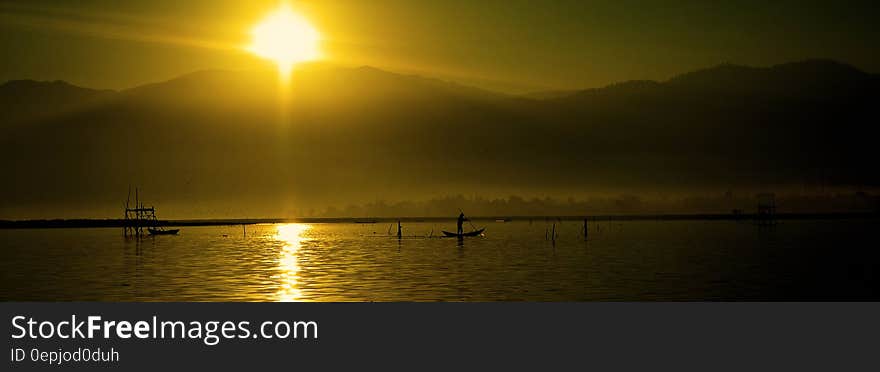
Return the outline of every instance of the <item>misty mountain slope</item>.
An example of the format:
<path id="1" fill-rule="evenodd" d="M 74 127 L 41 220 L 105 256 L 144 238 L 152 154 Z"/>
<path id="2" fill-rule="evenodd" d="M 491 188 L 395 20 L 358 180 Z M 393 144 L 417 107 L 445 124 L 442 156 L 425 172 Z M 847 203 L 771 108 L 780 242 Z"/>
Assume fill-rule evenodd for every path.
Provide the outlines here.
<path id="1" fill-rule="evenodd" d="M 683 75 L 666 82 L 636 81 L 540 100 L 506 96 L 441 81 L 391 73 L 368 67 L 350 69 L 311 65 L 295 71 L 289 92 L 280 91 L 276 75 L 251 72 L 205 71 L 104 96 L 86 89 L 63 102 L 92 102 L 83 109 L 68 111 L 47 96 L 40 116 L 7 130 L 2 140 L 2 166 L 15 179 L 0 186 L 6 198 L 0 205 L 0 218 L 30 213 L 54 202 L 99 213 L 115 213 L 128 185 L 141 185 L 153 201 L 187 211 L 180 214 L 199 216 L 284 216 L 301 209 L 377 200 L 419 199 L 454 194 L 542 193 L 558 195 L 635 192 L 684 192 L 745 187 L 761 189 L 817 183 L 846 186 L 877 186 L 880 182 L 872 170 L 877 78 L 829 61 L 808 61 L 762 69 L 732 66 L 722 66 Z M 15 106 L 14 95 L 4 94 L 2 107 Z"/>
<path id="2" fill-rule="evenodd" d="M 877 179 L 865 171 L 874 157 L 871 142 L 876 115 L 872 108 L 878 104 L 876 77 L 837 63 L 825 61 L 807 61 L 766 68 L 753 68 L 727 65 L 682 75 L 667 82 L 632 82 L 584 92 L 557 100 L 551 112 L 560 113 L 558 122 L 565 123 L 559 132 L 570 131 L 566 137 L 576 136 L 588 122 L 593 132 L 595 150 L 601 153 L 621 152 L 614 149 L 640 150 L 646 157 L 661 159 L 669 157 L 689 160 L 666 162 L 665 168 L 672 170 L 679 165 L 695 166 L 701 175 L 725 178 L 754 177 L 756 182 L 783 183 L 823 178 L 837 184 L 876 184 Z"/>
<path id="3" fill-rule="evenodd" d="M 97 90 L 78 87 L 62 81 L 44 82 L 29 80 L 13 80 L 0 85 L 0 126 L 9 126 L 17 124 L 24 120 L 35 120 L 86 108 L 92 105 L 96 105 L 114 96 L 115 92 L 107 90 Z"/>
<path id="4" fill-rule="evenodd" d="M 469 101 L 497 102 L 507 99 L 506 95 L 444 81 L 416 76 L 393 73 L 366 66 L 355 68 L 342 68 L 316 63 L 299 67 L 293 72 L 288 93 L 291 99 L 311 104 L 328 103 L 334 104 L 359 102 L 372 105 L 377 102 L 388 104 L 392 101 L 410 102 L 417 101 Z M 170 103 L 187 103 L 200 100 L 207 101 L 235 100 L 241 104 L 277 102 L 280 92 L 278 77 L 273 71 L 233 71 L 209 70 L 195 72 L 164 82 L 146 85 L 127 90 L 123 94 L 136 99 L 156 102 L 163 101 Z"/>

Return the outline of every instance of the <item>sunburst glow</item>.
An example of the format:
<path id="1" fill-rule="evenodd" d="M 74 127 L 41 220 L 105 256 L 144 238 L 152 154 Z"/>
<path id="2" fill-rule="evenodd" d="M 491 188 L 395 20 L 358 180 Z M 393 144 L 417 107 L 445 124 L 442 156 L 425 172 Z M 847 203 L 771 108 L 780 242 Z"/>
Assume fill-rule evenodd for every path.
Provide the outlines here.
<path id="1" fill-rule="evenodd" d="M 305 18 L 294 12 L 288 5 L 283 5 L 270 14 L 251 30 L 252 42 L 246 49 L 258 56 L 274 61 L 278 66 L 281 77 L 288 76 L 295 65 L 299 63 L 316 59 L 320 57 L 320 34 Z"/>

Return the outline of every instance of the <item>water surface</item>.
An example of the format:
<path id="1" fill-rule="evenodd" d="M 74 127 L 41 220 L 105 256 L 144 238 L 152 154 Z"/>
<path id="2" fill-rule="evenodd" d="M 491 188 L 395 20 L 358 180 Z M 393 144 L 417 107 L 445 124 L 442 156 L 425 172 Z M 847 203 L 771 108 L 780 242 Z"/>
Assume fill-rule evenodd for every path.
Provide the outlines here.
<path id="1" fill-rule="evenodd" d="M 109 228 L 0 230 L 0 297 L 4 300 L 66 301 L 70 300 L 131 301 L 571 301 L 598 300 L 859 300 L 880 298 L 877 242 L 874 220 L 784 220 L 774 227 L 759 227 L 747 222 L 723 221 L 621 221 L 592 223 L 585 242 L 581 222 L 536 220 L 528 221 L 478 223 L 487 227 L 485 236 L 462 240 L 436 237 L 440 230 L 455 228 L 442 223 L 404 223 L 404 237 L 398 240 L 384 223 L 273 224 L 246 226 L 183 227 L 179 236 L 148 237 L 140 240 L 123 238 L 121 229 Z M 558 236 L 555 242 L 547 237 L 555 222 Z"/>

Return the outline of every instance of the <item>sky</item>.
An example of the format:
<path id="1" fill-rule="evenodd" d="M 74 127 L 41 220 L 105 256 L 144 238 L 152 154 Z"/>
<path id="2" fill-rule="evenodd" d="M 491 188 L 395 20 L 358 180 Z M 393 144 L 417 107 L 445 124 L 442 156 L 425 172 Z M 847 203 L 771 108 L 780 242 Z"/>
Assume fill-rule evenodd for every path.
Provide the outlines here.
<path id="1" fill-rule="evenodd" d="M 516 92 L 591 88 L 631 79 L 665 80 L 677 74 L 722 63 L 763 66 L 811 58 L 828 58 L 843 61 L 870 72 L 880 72 L 880 33 L 871 2 L 749 1 L 636 1 L 632 0 L 580 1 L 344 0 L 336 1 L 289 1 L 293 8 L 312 23 L 322 35 L 321 47 L 326 62 L 352 66 L 369 65 L 387 70 L 431 76 L 499 91 Z M 280 4 L 279 0 L 229 1 L 112 0 L 56 1 L 35 0 L 14 2 L 0 0 L 0 81 L 15 79 L 62 80 L 86 87 L 120 89 L 166 80 L 197 70 L 266 68 L 266 62 L 245 51 L 251 27 Z"/>

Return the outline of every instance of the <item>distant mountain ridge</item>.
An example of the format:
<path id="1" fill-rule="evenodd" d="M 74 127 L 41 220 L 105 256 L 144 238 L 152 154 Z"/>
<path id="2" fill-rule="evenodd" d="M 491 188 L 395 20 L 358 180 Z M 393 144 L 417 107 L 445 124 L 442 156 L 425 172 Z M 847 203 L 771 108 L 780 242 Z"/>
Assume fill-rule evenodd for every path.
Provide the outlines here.
<path id="1" fill-rule="evenodd" d="M 608 92 L 647 89 L 664 85 L 687 87 L 733 86 L 759 82 L 770 82 L 776 84 L 805 82 L 840 83 L 879 79 L 878 75 L 866 73 L 854 67 L 837 61 L 824 59 L 814 59 L 763 67 L 753 67 L 728 63 L 680 74 L 666 81 L 642 80 L 623 81 L 596 88 L 569 90 L 541 91 L 518 95 L 509 95 L 448 81 L 415 75 L 408 75 L 385 71 L 371 66 L 348 68 L 309 67 L 308 73 L 320 72 L 352 77 L 358 77 L 364 80 L 375 79 L 396 79 L 416 85 L 477 96 L 497 98 L 521 98 L 539 100 L 556 100 Z M 119 91 L 81 87 L 59 80 L 51 81 L 13 80 L 0 84 L 0 103 L 6 108 L 11 104 L 28 103 L 41 99 L 52 105 L 74 104 L 92 99 L 124 94 L 141 94 L 154 90 L 195 89 L 209 92 L 213 89 L 248 82 L 252 85 L 271 86 L 275 81 L 275 75 L 264 72 L 215 70 L 200 70 L 165 81 L 146 84 Z"/>
<path id="2" fill-rule="evenodd" d="M 439 80 L 389 72 L 370 67 L 346 68 L 319 65 L 305 66 L 294 73 L 289 93 L 280 92 L 276 75 L 268 72 L 203 71 L 122 91 L 91 90 L 60 82 L 15 81 L 0 85 L 0 135 L 1 166 L 15 176 L 16 182 L 1 183 L 0 192 L 7 196 L 0 204 L 0 218 L 26 217 L 40 205 L 59 204 L 111 213 L 118 207 L 119 192 L 131 184 L 149 189 L 153 198 L 192 211 L 193 217 L 295 216 L 295 209 L 377 200 L 419 199 L 426 196 L 482 193 L 487 196 L 514 194 L 657 193 L 737 189 L 766 190 L 817 187 L 880 187 L 880 177 L 872 171 L 880 82 L 876 76 L 834 61 L 812 60 L 761 68 L 726 65 L 686 73 L 665 81 L 629 81 L 594 89 L 535 97 L 506 95 Z"/>
<path id="3" fill-rule="evenodd" d="M 108 90 L 99 90 L 79 87 L 59 80 L 49 82 L 45 81 L 23 80 L 13 80 L 0 84 L 0 122 L 11 122 L 36 117 L 41 117 L 52 112 L 57 113 L 99 101 L 110 97 L 116 92 Z"/>

